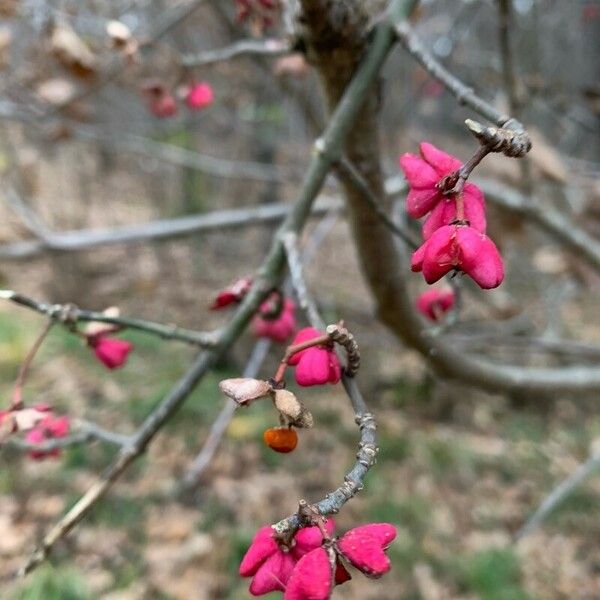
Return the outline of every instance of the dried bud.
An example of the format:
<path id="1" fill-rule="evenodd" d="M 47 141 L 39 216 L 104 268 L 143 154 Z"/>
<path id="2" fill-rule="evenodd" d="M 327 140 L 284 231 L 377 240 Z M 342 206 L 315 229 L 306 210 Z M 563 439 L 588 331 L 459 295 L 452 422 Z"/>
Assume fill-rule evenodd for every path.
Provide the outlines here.
<path id="1" fill-rule="evenodd" d="M 309 428 L 313 426 L 314 422 L 312 415 L 304 406 L 292 392 L 284 389 L 275 390 L 274 395 L 275 406 L 284 417 L 289 425 L 293 425 L 300 428 Z"/>
<path id="2" fill-rule="evenodd" d="M 106 26 L 106 31 L 113 44 L 117 48 L 121 48 L 127 44 L 131 38 L 132 34 L 130 28 L 122 22 L 117 20 L 110 20 Z"/>
<path id="3" fill-rule="evenodd" d="M 347 363 L 345 371 L 347 375 L 352 376 L 356 375 L 360 366 L 360 353 L 358 345 L 352 333 L 340 324 L 327 325 L 326 332 L 328 336 L 334 341 L 341 345 L 345 348 L 347 355 Z"/>
<path id="4" fill-rule="evenodd" d="M 222 392 L 237 403 L 241 405 L 247 405 L 253 401 L 266 396 L 272 392 L 272 386 L 266 381 L 249 378 L 232 378 L 224 380 L 219 383 L 219 387 Z"/>
<path id="5" fill-rule="evenodd" d="M 485 127 L 480 123 L 470 119 L 466 119 L 465 123 L 470 132 L 477 138 L 481 145 L 486 147 L 492 152 L 500 152 L 509 157 L 517 158 L 525 156 L 532 147 L 531 141 L 528 135 L 517 122 L 510 120 L 506 123 L 504 128 L 492 127 Z"/>

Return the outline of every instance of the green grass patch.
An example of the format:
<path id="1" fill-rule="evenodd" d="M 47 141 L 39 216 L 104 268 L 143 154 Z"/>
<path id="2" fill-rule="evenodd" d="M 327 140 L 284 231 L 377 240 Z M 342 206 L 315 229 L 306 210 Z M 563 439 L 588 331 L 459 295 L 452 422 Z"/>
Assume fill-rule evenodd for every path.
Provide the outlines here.
<path id="1" fill-rule="evenodd" d="M 532 596 L 527 593 L 521 586 L 521 571 L 518 557 L 511 549 L 494 549 L 482 551 L 464 558 L 460 559 L 459 571 L 459 583 L 467 590 L 475 593 L 483 600 L 532 600 Z"/>
<path id="2" fill-rule="evenodd" d="M 420 539 L 427 529 L 431 511 L 431 506 L 428 500 L 422 496 L 414 495 L 400 501 L 395 501 L 387 499 L 377 502 L 374 500 L 368 509 L 369 518 L 374 522 L 388 522 L 408 529 L 413 536 Z"/>
<path id="3" fill-rule="evenodd" d="M 55 568 L 49 565 L 44 565 L 30 576 L 23 586 L 18 589 L 11 597 L 11 600 L 92 600 L 92 596 L 86 587 L 84 579 L 75 571 L 69 568 Z"/>

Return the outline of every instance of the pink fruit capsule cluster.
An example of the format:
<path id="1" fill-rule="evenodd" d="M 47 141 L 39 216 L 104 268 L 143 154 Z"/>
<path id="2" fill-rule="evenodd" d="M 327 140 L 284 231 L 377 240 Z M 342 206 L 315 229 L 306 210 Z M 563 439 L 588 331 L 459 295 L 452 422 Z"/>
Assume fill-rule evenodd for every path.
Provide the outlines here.
<path id="1" fill-rule="evenodd" d="M 455 305 L 455 296 L 453 290 L 449 289 L 441 289 L 433 288 L 421 294 L 417 300 L 417 309 L 421 314 L 430 320 L 435 321 L 439 320 Z"/>
<path id="2" fill-rule="evenodd" d="M 462 165 L 459 159 L 440 150 L 430 143 L 422 142 L 420 146 L 420 155 L 404 154 L 398 159 L 410 187 L 407 197 L 407 213 L 414 218 L 426 217 L 422 226 L 424 242 L 414 253 L 411 260 L 411 270 L 422 273 L 427 283 L 434 283 L 451 271 L 459 271 L 469 275 L 483 290 L 497 287 L 504 279 L 503 261 L 495 244 L 486 234 L 486 217 L 484 195 L 475 184 L 465 183 L 460 192 L 446 191 L 443 184 L 446 179 L 459 171 Z M 462 207 L 462 215 L 458 212 L 459 201 Z"/>
<path id="3" fill-rule="evenodd" d="M 146 83 L 142 88 L 142 93 L 146 98 L 148 110 L 155 116 L 159 118 L 168 118 L 174 116 L 178 113 L 179 109 L 178 101 L 176 95 L 170 90 L 161 81 L 152 81 Z M 212 87 L 206 82 L 201 81 L 199 82 L 193 82 L 179 90 L 180 94 L 189 110 L 196 111 L 203 110 L 213 104 L 214 100 L 214 93 Z"/>
<path id="4" fill-rule="evenodd" d="M 345 565 L 350 564 L 369 577 L 378 578 L 390 570 L 391 564 L 385 552 L 397 534 L 394 525 L 383 523 L 368 524 L 351 529 L 339 538 L 331 539 L 335 527 L 332 519 L 324 522 L 325 538 L 321 529 L 315 526 L 301 529 L 297 532 L 289 545 L 284 545 L 275 540 L 274 531 L 270 526 L 262 527 L 255 536 L 240 565 L 239 572 L 242 577 L 253 577 L 249 590 L 252 595 L 257 596 L 276 591 L 284 592 L 283 600 L 327 600 L 331 595 L 334 586 L 342 584 L 352 578 Z"/>
<path id="5" fill-rule="evenodd" d="M 295 379 L 298 384 L 305 387 L 329 383 L 334 384 L 339 383 L 341 376 L 341 365 L 333 346 L 315 346 L 299 351 L 290 357 L 288 364 L 295 366 Z M 299 331 L 291 344 L 295 345 L 321 336 L 322 332 L 309 326 Z"/>
<path id="6" fill-rule="evenodd" d="M 296 320 L 295 316 L 296 306 L 295 302 L 289 298 L 283 298 L 283 305 L 279 314 L 273 318 L 267 316 L 271 309 L 271 300 L 267 299 L 261 306 L 258 313 L 254 318 L 252 322 L 252 330 L 257 337 L 265 337 L 277 342 L 282 343 L 288 340 L 293 334 L 296 329 Z"/>

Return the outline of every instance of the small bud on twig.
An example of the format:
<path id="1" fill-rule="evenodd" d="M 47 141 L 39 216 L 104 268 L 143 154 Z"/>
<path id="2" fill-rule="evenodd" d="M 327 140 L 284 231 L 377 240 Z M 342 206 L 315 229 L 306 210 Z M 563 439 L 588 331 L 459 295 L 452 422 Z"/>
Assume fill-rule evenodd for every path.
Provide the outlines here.
<path id="1" fill-rule="evenodd" d="M 350 376 L 356 375 L 360 366 L 360 353 L 358 345 L 352 333 L 347 329 L 338 324 L 333 324 L 326 327 L 326 334 L 335 342 L 341 345 L 345 348 L 347 355 L 346 375 Z"/>
<path id="2" fill-rule="evenodd" d="M 525 156 L 528 153 L 532 146 L 529 136 L 523 129 L 512 129 L 510 120 L 505 124 L 509 127 L 500 128 L 492 126 L 487 127 L 478 122 L 471 119 L 466 119 L 465 123 L 470 132 L 478 139 L 481 145 L 486 147 L 491 152 L 500 152 L 509 157 L 518 158 Z"/>

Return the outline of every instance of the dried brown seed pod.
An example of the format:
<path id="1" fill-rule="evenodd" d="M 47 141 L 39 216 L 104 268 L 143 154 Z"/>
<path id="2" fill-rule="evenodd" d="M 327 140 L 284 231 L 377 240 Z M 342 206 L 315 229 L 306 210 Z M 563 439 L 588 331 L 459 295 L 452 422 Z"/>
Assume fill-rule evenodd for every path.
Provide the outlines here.
<path id="1" fill-rule="evenodd" d="M 247 405 L 253 401 L 271 394 L 272 390 L 272 386 L 266 381 L 250 378 L 233 378 L 224 380 L 219 383 L 220 390 L 227 396 L 232 399 L 237 403 L 241 405 Z"/>
<path id="2" fill-rule="evenodd" d="M 277 409 L 284 418 L 288 425 L 293 425 L 299 428 L 309 428 L 313 426 L 314 422 L 312 415 L 305 407 L 299 399 L 290 391 L 284 389 L 274 390 L 274 401 Z"/>

